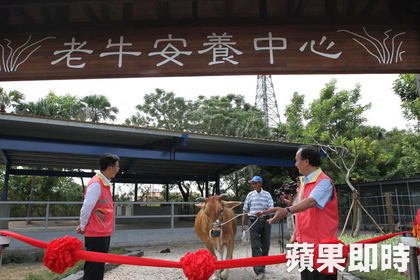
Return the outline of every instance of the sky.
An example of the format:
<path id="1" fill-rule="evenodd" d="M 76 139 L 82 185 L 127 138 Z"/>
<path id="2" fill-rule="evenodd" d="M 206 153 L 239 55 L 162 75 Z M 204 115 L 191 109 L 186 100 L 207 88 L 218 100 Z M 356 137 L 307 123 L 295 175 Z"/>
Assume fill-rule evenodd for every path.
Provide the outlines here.
<path id="1" fill-rule="evenodd" d="M 116 123 L 121 123 L 135 113 L 135 106 L 143 102 L 143 95 L 154 92 L 155 88 L 160 88 L 166 91 L 173 91 L 176 95 L 192 100 L 201 95 L 207 96 L 222 95 L 232 93 L 244 95 L 247 102 L 253 104 L 255 100 L 257 80 L 257 75 L 248 75 L 246 76 L 207 76 L 185 77 L 145 78 L 103 79 L 31 81 L 7 82 L 0 82 L 0 86 L 7 90 L 17 90 L 25 94 L 26 101 L 36 101 L 52 91 L 59 95 L 69 94 L 82 97 L 93 94 L 101 94 L 107 96 L 113 106 L 118 107 L 120 111 L 117 117 Z M 389 130 L 395 127 L 401 129 L 407 128 L 407 121 L 403 118 L 400 106 L 401 102 L 399 96 L 393 93 L 392 82 L 398 78 L 397 74 L 338 74 L 336 75 L 273 75 L 272 78 L 280 113 L 281 120 L 284 121 L 284 108 L 289 104 L 294 91 L 305 95 L 306 106 L 314 99 L 319 97 L 320 90 L 332 79 L 336 79 L 338 90 L 344 89 L 349 90 L 353 89 L 358 82 L 361 86 L 361 104 L 372 103 L 372 107 L 365 115 L 368 125 L 376 125 Z"/>

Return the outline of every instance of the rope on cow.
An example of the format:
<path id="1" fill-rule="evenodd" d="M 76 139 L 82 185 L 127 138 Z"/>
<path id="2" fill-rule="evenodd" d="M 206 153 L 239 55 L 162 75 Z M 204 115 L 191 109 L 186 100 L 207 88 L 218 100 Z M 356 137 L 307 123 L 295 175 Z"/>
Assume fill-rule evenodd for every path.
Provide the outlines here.
<path id="1" fill-rule="evenodd" d="M 221 227 L 222 226 L 232 221 L 232 220 L 236 220 L 235 219 L 244 215 L 246 214 L 244 213 L 239 214 L 237 215 L 225 222 L 221 223 Z"/>
<path id="2" fill-rule="evenodd" d="M 236 220 L 235 219 L 244 215 L 246 215 L 246 213 L 242 213 L 240 214 L 239 214 L 225 222 L 221 223 L 221 227 L 222 226 L 232 221 L 232 220 Z M 266 216 L 265 215 L 261 216 L 257 217 L 257 218 L 245 232 L 248 232 L 255 224 L 261 217 Z"/>

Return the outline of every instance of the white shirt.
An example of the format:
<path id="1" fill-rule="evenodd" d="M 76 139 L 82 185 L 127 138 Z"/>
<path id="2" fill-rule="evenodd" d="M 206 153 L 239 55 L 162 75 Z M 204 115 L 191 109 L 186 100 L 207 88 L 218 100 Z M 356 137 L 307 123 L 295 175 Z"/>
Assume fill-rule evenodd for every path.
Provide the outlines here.
<path id="1" fill-rule="evenodd" d="M 84 199 L 84 200 L 80 213 L 80 227 L 83 232 L 88 222 L 92 211 L 94 207 L 99 199 L 101 195 L 101 188 L 100 183 L 96 182 L 88 186 Z M 104 182 L 104 185 L 110 185 L 110 183 L 109 179 L 104 176 L 100 171 L 96 174 L 101 177 L 101 178 Z"/>
<path id="2" fill-rule="evenodd" d="M 333 192 L 333 186 L 331 182 L 327 179 L 322 179 L 314 188 L 311 192 L 309 196 L 313 198 L 316 202 L 316 206 L 321 209 L 325 207 L 325 206 L 330 200 L 332 196 Z M 303 178 L 303 183 L 306 184 L 314 180 L 314 176 L 321 170 L 317 169 Z"/>
<path id="3" fill-rule="evenodd" d="M 256 216 L 256 212 L 267 210 L 268 208 L 272 208 L 274 205 L 273 200 L 270 193 L 266 191 L 262 190 L 259 193 L 255 190 L 249 193 L 246 198 L 244 204 L 243 211 L 247 213 L 250 216 Z"/>

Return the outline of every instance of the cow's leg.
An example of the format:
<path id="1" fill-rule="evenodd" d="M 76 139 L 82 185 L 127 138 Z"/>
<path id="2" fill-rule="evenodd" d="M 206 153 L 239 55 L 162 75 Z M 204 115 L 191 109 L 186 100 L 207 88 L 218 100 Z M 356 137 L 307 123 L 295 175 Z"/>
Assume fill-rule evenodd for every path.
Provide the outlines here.
<path id="1" fill-rule="evenodd" d="M 215 253 L 214 245 L 210 243 L 205 242 L 207 243 L 205 243 L 207 250 L 208 248 L 208 251 L 217 258 L 217 255 Z"/>
<path id="2" fill-rule="evenodd" d="M 215 244 L 208 242 L 205 243 L 205 244 L 209 252 L 217 258 L 215 259 L 219 259 L 217 247 L 215 250 Z M 211 279 L 220 279 L 220 272 L 218 271 L 216 271 L 213 275 Z"/>
<path id="3" fill-rule="evenodd" d="M 226 243 L 228 244 L 224 246 L 225 252 L 225 258 L 223 259 L 228 260 L 233 259 L 234 241 L 235 240 L 230 240 Z M 230 270 L 226 269 L 222 271 L 221 276 L 222 279 L 228 279 L 228 273 L 229 271 Z"/>
<path id="4" fill-rule="evenodd" d="M 232 259 L 233 259 L 234 242 L 234 239 L 230 239 L 232 240 L 229 240 L 226 248 L 227 250 L 226 254 L 226 258 L 227 260 Z"/>
<path id="5" fill-rule="evenodd" d="M 221 252 L 221 248 L 220 244 L 216 242 L 217 243 L 209 244 L 205 244 L 210 246 L 207 246 L 207 247 L 211 253 L 215 256 L 217 260 L 221 260 L 223 256 L 223 253 Z M 217 269 L 211 278 L 213 280 L 220 280 L 220 275 L 221 271 Z"/>
<path id="6" fill-rule="evenodd" d="M 223 254 L 224 256 L 223 252 L 224 251 L 223 249 L 223 245 L 218 245 L 215 251 L 216 253 L 216 258 L 219 260 L 223 260 Z M 217 270 L 215 273 L 216 279 L 223 279 L 221 275 L 222 270 Z"/>

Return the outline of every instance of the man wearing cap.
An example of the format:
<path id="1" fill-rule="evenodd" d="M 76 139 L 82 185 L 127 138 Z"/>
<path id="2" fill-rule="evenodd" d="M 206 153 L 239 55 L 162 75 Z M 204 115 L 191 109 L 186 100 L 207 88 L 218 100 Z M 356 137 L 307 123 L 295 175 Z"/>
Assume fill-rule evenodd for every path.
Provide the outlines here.
<path id="1" fill-rule="evenodd" d="M 242 229 L 243 231 L 247 229 L 246 219 L 249 218 L 249 226 L 253 225 L 249 230 L 253 257 L 262 256 L 267 256 L 269 252 L 271 231 L 271 225 L 267 221 L 265 217 L 257 217 L 257 212 L 261 212 L 273 207 L 274 203 L 270 193 L 262 189 L 263 179 L 259 176 L 255 176 L 249 181 L 254 190 L 249 193 L 245 200 L 243 210 L 244 214 L 242 217 Z M 265 266 L 257 266 L 253 268 L 257 276 L 256 279 L 263 279 L 265 272 Z"/>

